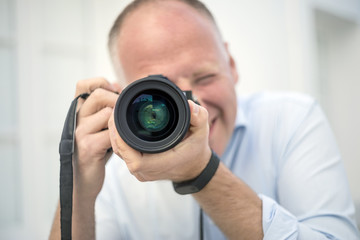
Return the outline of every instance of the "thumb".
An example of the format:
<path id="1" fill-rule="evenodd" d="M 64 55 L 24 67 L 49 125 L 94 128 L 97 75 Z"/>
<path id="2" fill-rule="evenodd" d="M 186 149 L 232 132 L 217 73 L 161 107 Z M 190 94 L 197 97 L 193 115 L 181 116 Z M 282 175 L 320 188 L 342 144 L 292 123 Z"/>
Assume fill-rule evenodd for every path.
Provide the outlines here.
<path id="1" fill-rule="evenodd" d="M 188 100 L 189 105 L 190 107 L 191 115 L 190 124 L 192 128 L 200 128 L 208 125 L 208 114 L 207 110 L 203 107 L 197 104 L 190 100 Z"/>

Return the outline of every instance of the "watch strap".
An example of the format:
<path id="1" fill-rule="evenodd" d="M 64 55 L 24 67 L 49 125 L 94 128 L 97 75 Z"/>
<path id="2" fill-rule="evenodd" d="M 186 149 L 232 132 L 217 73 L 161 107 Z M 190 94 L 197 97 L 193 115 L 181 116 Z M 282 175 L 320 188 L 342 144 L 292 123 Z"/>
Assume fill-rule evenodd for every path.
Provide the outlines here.
<path id="1" fill-rule="evenodd" d="M 212 152 L 210 159 L 208 163 L 204 169 L 198 176 L 193 179 L 182 182 L 173 182 L 173 185 L 174 189 L 177 193 L 182 195 L 195 193 L 201 191 L 209 182 L 215 174 L 216 171 L 219 165 L 220 160 L 216 153 L 214 151 L 210 151 Z"/>

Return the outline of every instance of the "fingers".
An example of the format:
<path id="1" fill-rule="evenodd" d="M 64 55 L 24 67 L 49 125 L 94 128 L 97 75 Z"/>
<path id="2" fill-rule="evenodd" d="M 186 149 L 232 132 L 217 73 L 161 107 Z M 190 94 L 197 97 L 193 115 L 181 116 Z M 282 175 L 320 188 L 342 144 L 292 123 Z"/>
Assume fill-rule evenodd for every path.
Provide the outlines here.
<path id="1" fill-rule="evenodd" d="M 119 95 L 113 92 L 101 88 L 97 88 L 99 89 L 94 90 L 82 105 L 78 113 L 79 118 L 84 117 L 85 117 L 93 114 L 104 108 L 108 107 L 113 108 L 119 96 Z"/>
<path id="2" fill-rule="evenodd" d="M 77 82 L 76 89 L 75 97 L 83 93 L 91 93 L 96 89 L 101 88 L 105 89 L 109 91 L 115 92 L 117 91 L 116 84 L 115 86 L 109 83 L 106 79 L 102 78 L 93 78 L 91 79 L 81 80 Z"/>
<path id="3" fill-rule="evenodd" d="M 77 132 L 77 136 L 80 137 L 87 134 L 95 133 L 108 128 L 108 120 L 110 117 L 112 113 L 113 109 L 110 107 L 106 107 L 92 115 L 86 116 L 88 117 L 79 118 L 78 122 L 78 126 L 76 130 Z"/>
<path id="4" fill-rule="evenodd" d="M 93 141 L 94 142 L 95 142 L 98 147 L 94 146 L 94 148 L 98 148 L 99 151 L 107 152 L 110 147 L 111 149 L 111 143 L 109 137 L 109 130 L 104 130 L 100 132 L 98 132 L 92 135 Z"/>
<path id="5" fill-rule="evenodd" d="M 82 196 L 82 199 L 95 199 L 101 189 L 105 174 L 105 164 L 110 154 L 108 150 L 111 146 L 108 127 L 108 121 L 111 115 L 118 96 L 115 92 L 121 93 L 121 87 L 116 84 L 111 84 L 103 78 L 94 78 L 92 79 L 79 81 L 76 88 L 76 96 L 83 93 L 90 93 L 89 97 L 85 100 L 80 98 L 78 101 L 77 126 L 75 133 L 74 172 L 74 193 L 78 196 Z"/>
<path id="6" fill-rule="evenodd" d="M 121 92 L 121 87 L 116 84 L 111 84 L 103 78 L 92 78 L 94 79 L 83 80 L 78 82 L 76 90 L 76 94 L 87 92 L 92 94 L 85 100 L 81 99 L 80 98 L 78 104 L 79 110 L 77 114 L 77 126 L 75 134 L 76 139 L 77 151 L 79 155 L 79 159 L 84 159 L 84 161 L 89 161 L 94 158 L 103 159 L 107 151 L 111 146 L 108 131 L 103 131 L 108 128 L 107 123 L 119 94 L 113 92 L 117 91 Z"/>
<path id="7" fill-rule="evenodd" d="M 82 168 L 83 167 L 92 165 L 94 162 L 104 162 L 101 164 L 105 164 L 105 157 L 107 150 L 111 147 L 111 143 L 109 137 L 109 130 L 104 130 L 102 131 L 87 135 L 86 138 L 79 139 L 76 143 L 77 147 L 77 151 L 79 155 L 76 159 L 76 163 Z M 93 161 L 89 161 L 90 158 Z"/>
<path id="8" fill-rule="evenodd" d="M 208 114 L 207 110 L 191 101 L 189 101 L 191 115 L 189 137 L 170 150 L 165 152 L 154 154 L 143 154 L 132 148 L 125 143 L 117 131 L 114 121 L 114 114 L 112 113 L 108 121 L 109 135 L 111 145 L 114 152 L 124 160 L 131 174 L 133 174 L 139 181 L 146 181 L 163 179 L 178 180 L 180 181 L 193 178 L 199 174 L 206 164 L 211 153 L 210 149 L 208 146 Z"/>
<path id="9" fill-rule="evenodd" d="M 111 145 L 114 152 L 115 153 L 121 157 L 126 163 L 129 163 L 129 159 L 134 160 L 139 159 L 142 155 L 142 154 L 129 146 L 125 143 L 119 135 L 116 128 L 114 121 L 114 114 L 111 114 L 111 116 L 108 122 L 109 132 Z"/>
<path id="10" fill-rule="evenodd" d="M 120 85 L 116 83 L 109 83 L 106 79 L 102 78 L 93 78 L 91 79 L 79 80 L 81 81 L 77 82 L 76 89 L 75 97 L 76 97 L 83 93 L 87 93 L 91 94 L 92 93 L 97 89 L 102 89 L 106 90 L 110 92 L 119 93 L 121 93 L 122 89 Z M 80 98 L 78 101 L 78 104 L 77 109 L 80 109 L 85 100 Z"/>
<path id="11" fill-rule="evenodd" d="M 111 84 L 113 89 L 114 90 L 116 91 L 114 92 L 120 93 L 121 93 L 121 92 L 123 88 L 117 83 L 113 83 Z"/>
<path id="12" fill-rule="evenodd" d="M 104 109 L 89 117 L 82 119 L 76 130 L 76 138 L 77 152 L 80 154 L 79 159 L 103 159 L 107 151 L 111 147 L 111 143 L 109 137 L 109 131 L 107 128 L 107 123 L 110 116 L 112 112 L 112 108 L 104 108 Z"/>

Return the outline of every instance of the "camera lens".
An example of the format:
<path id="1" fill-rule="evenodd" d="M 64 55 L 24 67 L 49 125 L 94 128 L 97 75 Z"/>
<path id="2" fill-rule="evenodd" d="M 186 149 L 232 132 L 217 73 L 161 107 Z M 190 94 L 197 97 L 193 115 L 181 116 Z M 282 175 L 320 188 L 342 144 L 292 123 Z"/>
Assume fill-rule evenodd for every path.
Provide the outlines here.
<path id="1" fill-rule="evenodd" d="M 185 135 L 190 125 L 190 111 L 187 100 L 183 92 L 173 83 L 165 77 L 161 75 L 152 75 L 145 78 L 135 81 L 122 91 L 115 106 L 114 117 L 116 127 L 122 139 L 131 147 L 141 152 L 150 153 L 155 153 L 165 151 L 173 147 L 181 141 Z"/>
<path id="2" fill-rule="evenodd" d="M 164 92 L 159 91 L 155 89 L 151 89 L 140 93 L 136 96 L 134 98 L 129 105 L 127 111 L 127 123 L 134 134 L 141 139 L 147 141 L 157 141 L 168 137 L 174 129 L 177 123 L 178 115 L 174 101 Z"/>

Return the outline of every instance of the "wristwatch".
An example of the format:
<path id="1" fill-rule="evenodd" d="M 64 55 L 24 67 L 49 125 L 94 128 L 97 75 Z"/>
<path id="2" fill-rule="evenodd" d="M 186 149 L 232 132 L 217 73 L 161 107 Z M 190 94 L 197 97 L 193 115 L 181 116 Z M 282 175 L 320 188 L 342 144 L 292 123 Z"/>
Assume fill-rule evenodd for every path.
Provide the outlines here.
<path id="1" fill-rule="evenodd" d="M 213 177 L 219 165 L 220 160 L 219 158 L 213 150 L 209 161 L 207 165 L 204 169 L 198 176 L 193 179 L 182 182 L 173 182 L 173 185 L 174 189 L 177 193 L 182 195 L 196 193 L 203 189 Z"/>

